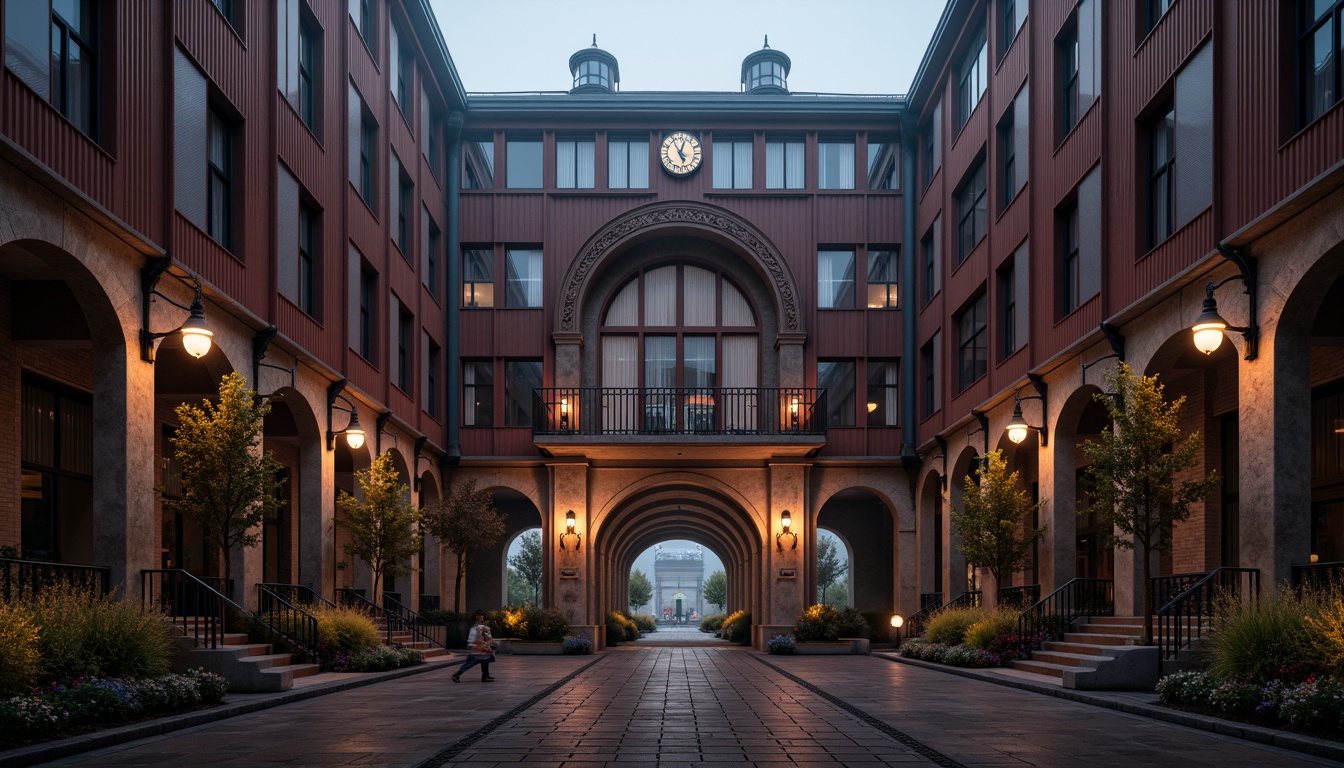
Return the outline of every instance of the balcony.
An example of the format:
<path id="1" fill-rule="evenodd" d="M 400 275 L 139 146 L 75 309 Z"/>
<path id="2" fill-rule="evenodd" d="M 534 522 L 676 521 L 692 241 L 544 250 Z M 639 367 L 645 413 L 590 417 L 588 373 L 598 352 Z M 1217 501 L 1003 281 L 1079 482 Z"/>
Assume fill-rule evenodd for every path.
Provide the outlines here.
<path id="1" fill-rule="evenodd" d="M 825 444 L 826 416 L 826 390 L 810 388 L 617 388 L 578 387 L 533 389 L 534 444 L 554 456 L 657 458 L 685 457 L 688 449 L 693 457 L 754 458 L 808 454 Z"/>

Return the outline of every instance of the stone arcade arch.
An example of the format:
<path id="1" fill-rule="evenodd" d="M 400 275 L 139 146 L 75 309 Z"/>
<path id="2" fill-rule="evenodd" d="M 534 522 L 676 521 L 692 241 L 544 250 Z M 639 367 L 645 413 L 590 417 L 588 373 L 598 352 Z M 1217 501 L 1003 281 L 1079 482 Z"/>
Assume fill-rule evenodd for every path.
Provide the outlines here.
<path id="1" fill-rule="evenodd" d="M 488 610 L 505 604 L 507 595 L 505 575 L 507 553 L 510 544 L 517 535 L 527 530 L 543 527 L 543 565 L 547 557 L 547 543 L 540 510 L 527 495 L 513 488 L 491 487 L 490 490 L 495 508 L 504 518 L 504 533 L 493 547 L 473 554 L 467 566 L 465 585 L 465 602 L 463 607 L 469 610 L 480 608 Z M 455 573 L 450 571 L 446 576 L 448 583 L 448 594 L 451 595 Z"/>
<path id="2" fill-rule="evenodd" d="M 895 591 L 896 577 L 895 570 L 900 561 L 892 512 L 881 498 L 870 490 L 862 488 L 847 488 L 830 496 L 818 510 L 816 528 L 827 530 L 836 536 L 847 549 L 850 567 L 845 579 L 849 589 L 849 604 L 862 611 L 892 611 L 897 604 Z M 810 581 L 818 588 L 814 557 Z"/>
<path id="3" fill-rule="evenodd" d="M 269 395 L 271 410 L 265 420 L 263 430 L 263 450 L 269 450 L 284 467 L 282 492 L 286 505 L 274 519 L 266 521 L 263 527 L 262 558 L 262 581 L 321 585 L 322 515 L 322 495 L 321 482 L 324 447 L 317 416 L 310 404 L 297 389 L 284 387 Z"/>

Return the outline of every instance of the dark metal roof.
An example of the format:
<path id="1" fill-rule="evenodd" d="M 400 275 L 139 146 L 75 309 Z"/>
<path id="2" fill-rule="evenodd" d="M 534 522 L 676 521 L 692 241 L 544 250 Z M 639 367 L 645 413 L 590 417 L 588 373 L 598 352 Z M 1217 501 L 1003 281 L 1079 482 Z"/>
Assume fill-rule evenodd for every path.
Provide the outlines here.
<path id="1" fill-rule="evenodd" d="M 899 117 L 906 111 L 906 97 L 902 95 L 865 95 L 809 93 L 771 94 L 724 92 L 625 92 L 616 93 L 527 92 L 523 93 L 470 93 L 467 102 L 470 116 L 497 119 L 507 117 L 536 117 L 548 115 L 676 117 L 687 113 L 725 117 L 778 115 L 782 116 L 855 117 Z"/>

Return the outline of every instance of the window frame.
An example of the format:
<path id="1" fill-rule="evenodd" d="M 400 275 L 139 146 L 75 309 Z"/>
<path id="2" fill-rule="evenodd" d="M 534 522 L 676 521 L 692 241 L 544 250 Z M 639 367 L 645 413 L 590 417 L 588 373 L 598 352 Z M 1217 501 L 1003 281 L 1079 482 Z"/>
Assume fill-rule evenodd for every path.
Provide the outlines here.
<path id="1" fill-rule="evenodd" d="M 767 139 L 765 160 L 766 174 L 765 189 L 800 190 L 807 188 L 806 159 L 806 142 L 801 139 Z M 771 153 L 770 148 L 773 144 L 781 146 L 779 157 L 780 171 L 779 176 L 783 180 L 782 185 L 774 186 L 770 184 Z M 801 157 L 800 163 L 791 164 L 789 160 L 789 146 L 801 146 L 803 151 L 795 153 Z M 799 181 L 795 184 L 790 184 L 790 171 L 798 164 L 802 166 L 799 170 Z"/>
<path id="2" fill-rule="evenodd" d="M 505 270 L 504 301 L 503 308 L 510 309 L 539 309 L 543 307 L 545 299 L 544 282 L 545 276 L 544 253 L 543 249 L 536 247 L 515 246 L 505 247 Z M 539 273 L 535 280 L 529 277 L 510 278 L 510 267 L 515 254 L 526 254 L 535 254 Z M 533 283 L 537 283 L 537 304 L 528 303 L 521 306 L 510 304 L 509 297 L 511 293 L 510 286 L 515 285 L 522 286 L 525 301 L 530 301 L 526 296 L 531 292 L 525 289 Z"/>
<path id="3" fill-rule="evenodd" d="M 872 310 L 884 310 L 899 309 L 899 300 L 900 294 L 899 285 L 901 250 L 899 246 L 869 246 L 868 251 L 868 269 L 866 275 L 867 297 L 866 308 Z M 874 280 L 875 258 L 880 258 L 882 254 L 887 254 L 889 259 L 885 279 Z M 873 302 L 873 290 L 874 286 L 883 286 L 884 303 L 876 306 Z"/>
<path id="4" fill-rule="evenodd" d="M 376 147 L 378 143 L 378 125 L 369 112 L 367 102 L 362 105 L 360 138 L 359 136 L 360 168 L 359 192 L 365 204 L 372 208 L 374 197 L 374 178 L 376 171 Z"/>
<path id="5" fill-rule="evenodd" d="M 716 189 L 752 189 L 754 172 L 754 143 L 750 138 L 716 137 L 711 143 L 711 151 L 713 170 L 711 177 L 711 188 Z M 728 157 L 727 162 L 727 173 L 729 177 L 730 186 L 718 186 L 722 157 L 721 148 L 726 148 Z M 737 179 L 738 162 L 739 156 L 743 150 L 746 154 L 747 159 L 746 180 Z"/>
<path id="6" fill-rule="evenodd" d="M 1001 357 L 1006 359 L 1018 350 L 1019 346 L 1016 337 L 1017 315 L 1016 276 L 1015 271 L 1018 267 L 1016 260 L 1009 260 L 997 272 L 999 295 L 999 310 Z"/>
<path id="7" fill-rule="evenodd" d="M 1326 114 L 1344 98 L 1340 92 L 1344 79 L 1344 13 L 1344 0 L 1335 0 L 1327 12 L 1313 18 L 1307 18 L 1311 8 L 1310 0 L 1298 0 L 1294 13 L 1293 27 L 1294 31 L 1293 51 L 1295 115 L 1298 129 L 1304 128 Z M 1316 112 L 1311 96 L 1316 90 L 1313 77 L 1316 68 L 1307 66 L 1305 60 L 1308 49 L 1314 51 L 1314 45 L 1309 49 L 1306 44 L 1313 43 L 1317 33 L 1326 25 L 1331 25 L 1332 31 L 1330 38 L 1333 101 Z"/>
<path id="8" fill-rule="evenodd" d="M 1009 108 L 1000 122 L 996 132 L 1000 156 L 1000 212 L 1006 209 L 1015 198 L 1020 190 L 1016 183 L 1016 132 L 1015 109 Z"/>
<path id="9" fill-rule="evenodd" d="M 1167 101 L 1155 111 L 1144 123 L 1145 177 L 1144 190 L 1145 240 L 1148 250 L 1152 250 L 1174 234 L 1176 218 L 1175 155 L 1175 130 L 1176 126 L 1175 107 L 1173 101 Z M 1165 193 L 1165 202 L 1159 211 L 1159 188 Z M 1165 158 L 1160 158 L 1158 154 L 1163 143 L 1167 151 Z M 1164 142 L 1159 142 L 1159 132 L 1165 133 Z"/>
<path id="10" fill-rule="evenodd" d="M 817 190 L 841 190 L 846 191 L 856 189 L 855 166 L 857 155 L 857 141 L 854 137 L 842 138 L 820 138 L 817 143 Z M 850 147 L 850 161 L 848 171 L 849 186 L 832 186 L 827 177 L 826 168 L 830 166 L 825 161 L 827 147 L 844 147 Z M 843 184 L 846 170 L 841 158 L 835 158 L 833 162 L 836 170 L 840 176 L 838 183 Z"/>
<path id="11" fill-rule="evenodd" d="M 462 270 L 462 290 L 460 294 L 461 307 L 467 309 L 491 309 L 495 307 L 496 287 L 495 282 L 495 256 L 493 247 L 472 247 L 465 243 L 461 248 Z M 490 285 L 488 303 L 481 303 L 478 299 L 478 285 Z M 469 279 L 477 266 L 483 266 L 489 273 L 477 279 Z M 483 255 L 477 260 L 471 260 L 473 255 Z"/>
<path id="12" fill-rule="evenodd" d="M 649 142 L 647 137 L 637 138 L 608 137 L 608 189 L 649 189 Z M 612 153 L 622 151 L 617 148 L 622 146 L 625 157 L 626 176 L 627 182 L 623 187 L 612 183 L 613 164 L 611 162 Z M 638 186 L 631 184 L 632 170 L 640 165 L 632 161 L 632 147 L 643 146 L 644 150 L 643 163 L 641 168 L 643 184 Z"/>
<path id="13" fill-rule="evenodd" d="M 560 137 L 555 140 L 555 185 L 557 189 L 592 189 L 596 187 L 596 141 L 592 138 L 570 138 Z M 560 149 L 562 144 L 573 145 L 573 184 L 566 184 L 562 183 L 560 159 Z M 587 168 L 581 163 L 579 145 L 592 145 L 591 161 L 591 167 Z M 587 185 L 582 184 L 583 174 L 585 170 L 591 171 L 592 183 Z"/>
<path id="14" fill-rule="evenodd" d="M 867 403 L 879 403 L 879 407 L 867 412 L 866 426 L 880 428 L 897 428 L 901 427 L 900 412 L 900 359 L 868 359 L 867 364 L 865 411 Z M 889 367 L 895 367 L 895 384 L 888 384 L 884 381 L 874 384 L 874 372 L 883 373 L 882 379 L 887 379 L 885 375 Z M 881 407 L 880 403 L 888 400 L 894 400 L 898 407 L 891 413 Z M 896 394 L 894 398 L 887 398 L 887 390 L 894 390 Z"/>
<path id="15" fill-rule="evenodd" d="M 427 352 L 425 364 L 425 386 L 424 401 L 426 413 L 437 420 L 439 416 L 439 403 L 440 399 L 438 370 L 442 363 L 442 349 L 435 339 L 424 331 L 427 341 Z"/>
<path id="16" fill-rule="evenodd" d="M 988 365 L 988 338 L 987 293 L 982 290 L 979 294 L 968 302 L 963 310 L 955 315 L 953 320 L 957 327 L 958 339 L 958 391 L 962 392 L 987 375 Z"/>
<path id="17" fill-rule="evenodd" d="M 366 361 L 375 365 L 377 331 L 376 326 L 377 319 L 378 273 L 366 264 L 362 263 L 360 271 L 359 303 L 359 333 L 357 354 Z"/>
<path id="18" fill-rule="evenodd" d="M 851 357 L 842 359 L 817 359 L 817 389 L 825 389 L 827 398 L 826 421 L 826 429 L 858 427 L 857 414 L 857 361 Z M 828 377 L 823 374 L 823 366 L 845 366 L 848 365 L 848 376 L 841 379 L 840 384 L 848 384 L 847 398 L 850 406 L 845 408 L 845 398 L 834 398 L 831 386 L 822 384 Z"/>
<path id="19" fill-rule="evenodd" d="M 1060 120 L 1059 142 L 1063 141 L 1078 123 L 1082 116 L 1080 112 L 1081 94 L 1080 74 L 1081 56 L 1079 22 L 1076 11 L 1062 29 L 1055 45 L 1056 65 L 1061 86 L 1057 92 Z"/>
<path id="20" fill-rule="evenodd" d="M 543 361 L 538 358 L 504 358 L 504 427 L 533 427 L 533 403 L 532 390 L 541 386 L 544 381 Z M 535 377 L 536 387 L 528 387 L 524 399 L 510 396 L 516 384 L 520 385 L 526 382 L 514 375 L 517 366 L 535 366 Z M 511 404 L 519 404 L 518 413 L 514 412 Z"/>
<path id="21" fill-rule="evenodd" d="M 488 358 L 482 359 L 463 358 L 462 363 L 462 427 L 494 427 L 494 384 L 495 380 L 494 361 Z M 467 381 L 477 379 L 480 372 L 486 373 L 487 380 L 483 382 Z M 484 408 L 478 395 L 485 394 Z M 473 368 L 473 375 L 468 375 L 468 367 Z M 474 397 L 468 398 L 468 392 Z"/>
<path id="22" fill-rule="evenodd" d="M 316 107 L 317 79 L 320 75 L 320 64 L 316 50 L 320 45 L 320 31 L 308 18 L 309 11 L 305 3 L 301 8 L 298 41 L 299 49 L 298 58 L 299 104 L 298 110 L 301 121 L 316 135 L 318 111 Z"/>
<path id="23" fill-rule="evenodd" d="M 857 272 L 857 257 L 855 248 L 818 248 L 817 253 L 817 310 L 843 310 L 856 308 Z M 824 254 L 830 257 L 837 255 L 848 256 L 848 268 L 844 274 L 849 276 L 847 281 L 843 276 L 838 280 L 831 280 L 825 285 L 832 286 L 827 290 L 823 290 L 821 266 Z M 823 304 L 823 296 L 827 297 L 830 302 L 843 301 L 848 292 L 848 304 L 835 303 Z M 838 295 L 835 290 L 836 285 L 840 286 Z M 847 291 L 844 287 L 848 283 Z"/>
<path id="24" fill-rule="evenodd" d="M 954 194 L 958 217 L 957 237 L 958 241 L 958 264 L 963 263 L 970 253 L 986 237 L 988 224 L 987 197 L 987 174 L 985 158 L 981 157 L 968 171 L 962 184 Z M 971 229 L 971 238 L 968 243 L 967 230 L 968 224 Z"/>
<path id="25" fill-rule="evenodd" d="M 545 185 L 545 151 L 544 142 L 542 138 L 514 139 L 505 138 L 505 189 L 522 190 L 544 189 Z M 521 155 L 515 156 L 513 151 L 516 147 L 520 153 L 524 146 L 535 146 L 536 162 L 534 167 L 530 156 L 525 158 Z M 535 173 L 535 184 L 523 184 L 514 182 L 532 181 L 531 173 Z M 521 178 L 523 173 L 529 174 L 527 179 Z M 516 172 L 520 177 L 515 177 Z"/>
<path id="26" fill-rule="evenodd" d="M 988 61 L 986 28 L 981 26 L 972 38 L 972 43 L 958 67 L 957 92 L 957 130 L 964 126 L 983 99 L 988 87 Z"/>
<path id="27" fill-rule="evenodd" d="M 398 302 L 399 311 L 398 315 L 397 344 L 395 363 L 396 379 L 392 382 L 396 387 L 409 396 L 413 396 L 412 374 L 414 365 L 413 332 L 415 325 L 414 316 L 407 310 L 404 302 Z"/>
<path id="28" fill-rule="evenodd" d="M 317 250 L 319 240 L 316 233 L 320 232 L 320 211 L 300 199 L 298 215 L 298 272 L 298 291 L 299 309 L 311 317 L 317 318 L 316 297 L 316 270 L 319 262 Z"/>
<path id="29" fill-rule="evenodd" d="M 462 190 L 489 190 L 495 188 L 495 142 L 492 138 L 486 140 L 476 139 L 469 139 L 463 143 L 461 185 Z M 481 174 L 477 163 L 471 162 L 478 157 L 482 160 L 488 162 L 489 184 L 481 184 L 486 179 Z M 472 144 L 476 145 L 476 154 L 466 148 Z M 489 153 L 483 151 L 488 144 Z"/>
<path id="30" fill-rule="evenodd" d="M 99 42 L 101 38 L 102 17 L 101 4 L 92 0 L 82 0 L 79 7 L 82 18 L 77 21 L 81 27 L 87 25 L 92 27 L 91 33 L 87 35 L 72 29 L 70 21 L 66 19 L 49 2 L 49 26 L 53 37 L 59 37 L 59 52 L 57 48 L 57 40 L 50 40 L 51 68 L 49 74 L 49 103 L 74 126 L 92 140 L 98 141 L 100 132 L 100 93 L 102 81 Z M 87 122 L 83 124 L 73 115 L 70 87 L 71 45 L 78 46 L 81 62 L 85 63 L 86 87 L 77 95 L 87 112 Z"/>
<path id="31" fill-rule="evenodd" d="M 236 223 L 234 179 L 236 163 L 235 152 L 235 131 L 233 122 L 226 118 L 214 104 L 207 104 L 207 127 L 206 154 L 208 181 L 207 186 L 207 234 L 230 253 L 234 250 Z M 217 131 L 223 135 L 223 158 L 217 163 L 213 150 Z M 220 220 L 216 221 L 216 199 L 222 193 Z"/>
<path id="32" fill-rule="evenodd" d="M 1057 214 L 1057 230 L 1059 246 L 1061 318 L 1066 316 L 1081 307 L 1081 268 L 1078 201 L 1074 199 L 1067 208 Z"/>

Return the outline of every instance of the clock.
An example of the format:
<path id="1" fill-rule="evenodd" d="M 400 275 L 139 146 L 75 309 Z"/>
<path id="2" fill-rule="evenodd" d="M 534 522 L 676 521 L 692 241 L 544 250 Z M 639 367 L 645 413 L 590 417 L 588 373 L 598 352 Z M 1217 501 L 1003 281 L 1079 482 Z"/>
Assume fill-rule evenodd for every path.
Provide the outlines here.
<path id="1" fill-rule="evenodd" d="M 676 131 L 667 135 L 662 141 L 660 154 L 663 167 L 671 176 L 686 177 L 697 170 L 702 160 L 702 145 L 696 137 L 684 131 Z"/>

